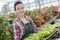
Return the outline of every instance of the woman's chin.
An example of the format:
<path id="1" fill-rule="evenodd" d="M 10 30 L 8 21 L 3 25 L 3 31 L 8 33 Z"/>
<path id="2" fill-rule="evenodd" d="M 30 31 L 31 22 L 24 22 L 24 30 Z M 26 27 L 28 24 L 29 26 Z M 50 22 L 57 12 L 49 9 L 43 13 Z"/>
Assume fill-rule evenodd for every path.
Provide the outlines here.
<path id="1" fill-rule="evenodd" d="M 18 15 L 21 16 L 25 16 L 23 15 Z"/>

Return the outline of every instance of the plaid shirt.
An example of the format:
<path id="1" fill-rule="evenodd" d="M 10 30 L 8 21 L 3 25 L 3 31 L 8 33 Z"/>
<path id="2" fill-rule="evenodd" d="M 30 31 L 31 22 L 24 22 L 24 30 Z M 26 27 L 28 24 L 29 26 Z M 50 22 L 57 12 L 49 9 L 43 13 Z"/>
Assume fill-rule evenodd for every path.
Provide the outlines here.
<path id="1" fill-rule="evenodd" d="M 16 40 L 20 40 L 24 34 L 25 32 L 25 30 L 23 24 L 22 24 L 20 19 L 17 17 L 13 22 L 12 27 L 13 35 L 13 39 Z M 34 27 L 34 31 L 37 31 L 37 28 L 35 24 L 34 24 L 32 19 L 28 16 L 26 16 L 26 19 L 32 20 L 31 21 Z"/>

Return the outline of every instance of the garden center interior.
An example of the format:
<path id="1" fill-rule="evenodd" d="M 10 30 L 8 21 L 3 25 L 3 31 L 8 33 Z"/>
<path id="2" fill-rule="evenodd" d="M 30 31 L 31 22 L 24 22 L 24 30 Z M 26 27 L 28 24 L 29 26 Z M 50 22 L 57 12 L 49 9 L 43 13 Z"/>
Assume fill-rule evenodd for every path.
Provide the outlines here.
<path id="1" fill-rule="evenodd" d="M 13 36 L 12 27 L 13 22 L 16 18 L 16 16 L 17 16 L 15 11 L 18 9 L 14 10 L 14 4 L 18 1 L 22 2 L 24 5 L 24 14 L 30 16 L 33 21 L 33 22 L 37 27 L 37 28 L 41 30 L 37 30 L 39 31 L 31 34 L 28 35 L 30 36 L 25 37 L 24 40 L 60 40 L 60 0 L 0 0 L 0 40 L 14 40 Z M 17 6 L 17 5 L 16 4 L 16 6 Z M 32 29 L 32 28 L 31 27 L 31 29 Z M 16 38 L 16 40 L 17 40 L 17 39 Z"/>

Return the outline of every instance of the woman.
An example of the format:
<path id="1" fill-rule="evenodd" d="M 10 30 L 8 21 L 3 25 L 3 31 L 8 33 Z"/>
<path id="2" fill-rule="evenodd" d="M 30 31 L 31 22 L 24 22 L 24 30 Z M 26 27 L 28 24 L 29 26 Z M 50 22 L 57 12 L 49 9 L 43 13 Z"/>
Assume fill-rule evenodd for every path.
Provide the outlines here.
<path id="1" fill-rule="evenodd" d="M 28 36 L 28 35 L 33 33 L 37 31 L 38 29 L 34 23 L 33 23 L 32 19 L 28 16 L 24 15 L 24 6 L 22 2 L 19 1 L 14 4 L 14 9 L 16 13 L 17 17 L 13 22 L 12 26 L 13 36 L 14 40 L 19 40 L 23 39 Z"/>

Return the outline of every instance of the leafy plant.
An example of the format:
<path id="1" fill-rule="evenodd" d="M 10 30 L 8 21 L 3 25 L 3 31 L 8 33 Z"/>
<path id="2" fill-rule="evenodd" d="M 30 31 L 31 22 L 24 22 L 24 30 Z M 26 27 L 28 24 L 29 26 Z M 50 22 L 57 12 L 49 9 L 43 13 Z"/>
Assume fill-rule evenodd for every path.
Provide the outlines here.
<path id="1" fill-rule="evenodd" d="M 1 17 L 0 20 L 0 40 L 12 40 L 12 35 L 11 24 L 9 24 L 9 22 L 5 19 Z"/>
<path id="2" fill-rule="evenodd" d="M 49 8 L 46 13 L 44 19 L 48 20 L 49 19 L 50 19 L 52 14 L 53 6 Z"/>
<path id="3" fill-rule="evenodd" d="M 60 23 L 56 23 L 52 25 L 51 24 L 47 24 L 44 28 L 41 29 L 43 30 L 38 31 L 38 32 L 31 35 L 25 38 L 24 40 L 42 40 L 50 35 L 52 35 L 50 34 L 54 32 L 56 27 L 60 26 Z"/>

